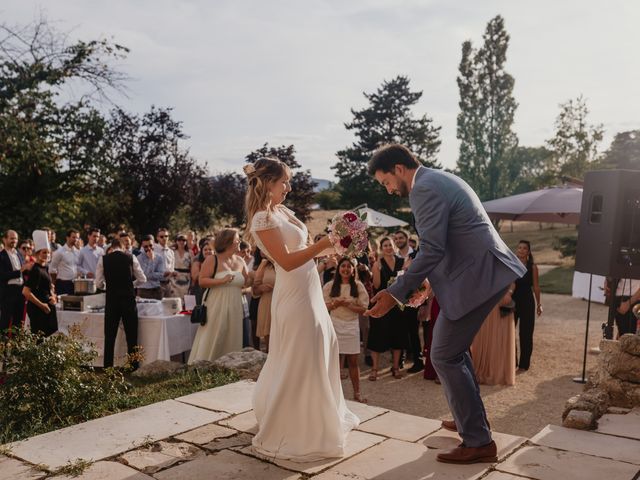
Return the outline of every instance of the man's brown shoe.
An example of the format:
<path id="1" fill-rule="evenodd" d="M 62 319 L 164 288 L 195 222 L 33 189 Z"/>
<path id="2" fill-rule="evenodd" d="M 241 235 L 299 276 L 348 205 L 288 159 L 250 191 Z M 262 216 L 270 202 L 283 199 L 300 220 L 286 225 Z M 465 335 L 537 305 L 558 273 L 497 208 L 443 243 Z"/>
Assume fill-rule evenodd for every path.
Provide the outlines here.
<path id="1" fill-rule="evenodd" d="M 437 461 L 447 463 L 457 464 L 488 463 L 497 462 L 497 448 L 495 442 L 491 441 L 490 443 L 484 446 L 475 448 L 471 447 L 467 447 L 462 444 L 455 448 L 438 454 L 437 457 Z"/>
<path id="2" fill-rule="evenodd" d="M 442 428 L 449 431 L 456 432 L 457 432 L 457 426 L 454 420 L 443 420 L 441 424 Z"/>
<path id="3" fill-rule="evenodd" d="M 443 420 L 441 423 L 441 427 L 448 431 L 457 432 L 457 426 L 454 420 Z M 487 420 L 487 425 L 491 430 L 490 424 Z"/>

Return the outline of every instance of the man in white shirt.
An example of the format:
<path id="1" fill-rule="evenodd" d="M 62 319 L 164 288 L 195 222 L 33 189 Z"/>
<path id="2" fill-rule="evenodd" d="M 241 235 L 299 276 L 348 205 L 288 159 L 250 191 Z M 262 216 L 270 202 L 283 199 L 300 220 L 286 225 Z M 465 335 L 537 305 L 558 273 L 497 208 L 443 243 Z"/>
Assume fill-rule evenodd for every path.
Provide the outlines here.
<path id="1" fill-rule="evenodd" d="M 79 259 L 78 270 L 80 274 L 84 275 L 88 278 L 95 278 L 97 265 L 99 260 L 104 254 L 104 250 L 98 245 L 98 241 L 101 235 L 100 229 L 95 228 L 91 228 L 89 232 L 87 245 L 80 249 L 79 254 Z"/>
<path id="2" fill-rule="evenodd" d="M 635 334 L 637 329 L 637 322 L 632 310 L 633 306 L 640 301 L 640 280 L 632 279 L 620 279 L 617 284 L 615 294 L 613 299 L 615 311 L 615 321 L 618 331 L 618 338 L 623 335 L 628 333 Z M 611 296 L 611 289 L 608 281 L 605 281 L 605 295 Z"/>
<path id="3" fill-rule="evenodd" d="M 175 270 L 175 253 L 169 246 L 169 231 L 165 228 L 160 228 L 157 233 L 156 242 L 154 245 L 154 250 L 155 254 L 163 258 L 165 263 L 165 272 L 164 274 L 165 278 L 160 282 L 163 298 L 170 296 L 171 287 L 170 278 L 177 276 Z"/>
<path id="4" fill-rule="evenodd" d="M 78 265 L 80 257 L 79 251 L 75 246 L 79 237 L 79 230 L 71 229 L 67 232 L 66 243 L 53 254 L 49 270 L 52 280 L 55 284 L 55 290 L 57 295 L 66 294 L 74 295 L 74 287 L 73 280 L 79 276 Z"/>
<path id="5" fill-rule="evenodd" d="M 0 251 L 0 333 L 11 327 L 20 328 L 23 321 L 25 302 L 22 292 L 22 288 L 24 283 L 23 272 L 30 268 L 33 264 L 26 264 L 23 258 L 16 249 L 18 242 L 18 233 L 12 230 L 8 230 L 3 237 L 4 250 Z"/>

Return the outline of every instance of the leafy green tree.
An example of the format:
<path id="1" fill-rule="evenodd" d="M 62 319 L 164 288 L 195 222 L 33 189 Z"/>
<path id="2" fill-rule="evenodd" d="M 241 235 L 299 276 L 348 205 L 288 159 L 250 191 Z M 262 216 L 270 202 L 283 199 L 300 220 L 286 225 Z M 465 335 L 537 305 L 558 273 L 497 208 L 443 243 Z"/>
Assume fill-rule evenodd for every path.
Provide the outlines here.
<path id="1" fill-rule="evenodd" d="M 50 28 L 45 20 L 41 20 L 22 28 L 0 25 L 0 191 L 0 228 L 13 228 L 23 235 L 29 235 L 33 228 L 46 224 L 59 228 L 73 224 L 81 216 L 82 204 L 101 167 L 95 158 L 103 148 L 101 141 L 104 123 L 97 111 L 90 106 L 89 99 L 97 97 L 106 98 L 110 92 L 121 90 L 125 76 L 110 66 L 109 62 L 126 54 L 127 48 L 104 40 L 67 44 L 65 36 Z M 60 95 L 72 82 L 77 92 L 82 92 L 80 100 L 63 102 Z"/>
<path id="2" fill-rule="evenodd" d="M 339 180 L 339 189 L 344 203 L 343 208 L 352 208 L 367 202 L 371 207 L 393 212 L 402 205 L 406 204 L 406 200 L 383 194 L 381 188 L 367 173 L 367 164 L 374 151 L 382 145 L 390 143 L 399 143 L 408 147 L 425 166 L 440 168 L 436 158 L 441 142 L 439 138 L 441 127 L 434 126 L 432 119 L 425 115 L 415 118 L 412 111 L 422 96 L 421 91 L 411 91 L 409 78 L 405 76 L 399 76 L 389 81 L 384 81 L 374 94 L 363 93 L 370 104 L 361 110 L 350 109 L 354 119 L 344 126 L 355 134 L 356 142 L 337 153 L 338 161 L 333 167 Z"/>
<path id="3" fill-rule="evenodd" d="M 640 130 L 629 131 L 617 133 L 611 145 L 604 155 L 601 163 L 598 167 L 605 168 L 630 169 L 635 170 L 640 169 Z"/>
<path id="4" fill-rule="evenodd" d="M 203 198 L 198 198 L 196 194 L 203 193 L 198 182 L 204 175 L 204 170 L 179 143 L 187 138 L 182 129 L 182 124 L 171 117 L 171 108 L 153 108 L 143 115 L 135 115 L 120 109 L 113 109 L 109 123 L 109 160 L 112 170 L 109 188 L 103 194 L 118 198 L 120 208 L 113 212 L 114 218 L 118 218 L 140 233 L 154 233 L 157 228 L 168 225 L 174 213 L 184 205 L 204 202 Z"/>
<path id="5" fill-rule="evenodd" d="M 229 219 L 232 225 L 236 227 L 241 227 L 245 219 L 244 204 L 247 184 L 245 175 L 231 172 L 226 172 L 211 177 L 210 182 L 210 187 L 211 195 L 209 198 L 209 204 L 214 206 L 217 220 L 225 219 Z"/>
<path id="6" fill-rule="evenodd" d="M 483 201 L 501 197 L 510 193 L 513 180 L 510 176 L 516 167 L 510 165 L 518 140 L 512 128 L 517 104 L 513 96 L 514 79 L 506 70 L 507 51 L 510 39 L 501 16 L 496 16 L 487 25 L 483 38 L 483 45 L 478 49 L 474 49 L 470 41 L 465 41 L 462 46 L 462 55 L 457 80 L 460 97 L 457 124 L 457 137 L 460 141 L 459 157 L 457 163 L 457 173 L 469 183 Z"/>
<path id="7" fill-rule="evenodd" d="M 277 158 L 289 166 L 292 171 L 291 185 L 292 191 L 286 196 L 285 205 L 293 210 L 298 218 L 304 222 L 310 218 L 312 205 L 314 196 L 314 188 L 316 184 L 312 179 L 311 174 L 309 170 L 298 170 L 302 167 L 295 157 L 295 148 L 293 145 L 276 147 L 270 147 L 267 142 L 263 146 L 247 155 L 245 159 L 247 163 L 253 163 L 261 157 L 269 156 Z"/>
<path id="8" fill-rule="evenodd" d="M 598 146 L 602 140 L 604 132 L 602 124 L 594 125 L 588 123 L 587 118 L 589 112 L 585 98 L 581 95 L 575 99 L 560 105 L 561 110 L 555 122 L 555 136 L 547 141 L 547 145 L 553 152 L 553 162 L 552 167 L 556 174 L 578 178 L 582 178 L 585 172 L 595 166 L 598 159 Z"/>
<path id="9" fill-rule="evenodd" d="M 506 182 L 509 186 L 510 194 L 517 194 L 526 192 L 557 184 L 558 180 L 553 172 L 550 165 L 552 161 L 552 152 L 544 147 L 529 147 L 517 146 L 512 153 L 512 157 L 507 164 L 507 175 Z"/>

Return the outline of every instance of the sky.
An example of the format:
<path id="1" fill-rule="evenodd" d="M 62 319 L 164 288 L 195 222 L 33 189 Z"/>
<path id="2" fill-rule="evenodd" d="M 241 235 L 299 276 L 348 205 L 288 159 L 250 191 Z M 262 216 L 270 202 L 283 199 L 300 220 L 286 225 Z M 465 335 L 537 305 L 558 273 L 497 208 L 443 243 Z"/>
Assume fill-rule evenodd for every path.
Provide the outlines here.
<path id="1" fill-rule="evenodd" d="M 407 74 L 413 89 L 424 93 L 414 110 L 415 115 L 426 114 L 442 127 L 439 160 L 445 167 L 454 168 L 459 146 L 455 133 L 459 99 L 456 79 L 463 41 L 470 40 L 478 47 L 488 20 L 502 14 L 510 37 L 506 69 L 515 79 L 514 97 L 518 103 L 514 128 L 522 146 L 539 146 L 552 136 L 560 104 L 584 94 L 590 111 L 590 122 L 604 125 L 605 137 L 601 149 L 606 150 L 616 132 L 640 129 L 640 1 L 483 0 L 111 0 L 102 2 L 81 0 L 1 0 L 0 11 L 1 20 L 8 25 L 25 25 L 42 15 L 59 30 L 79 39 L 109 38 L 130 48 L 132 52 L 116 66 L 130 76 L 127 97 L 115 97 L 116 102 L 127 110 L 143 114 L 152 105 L 171 107 L 189 137 L 183 145 L 213 173 L 240 169 L 246 154 L 267 142 L 271 145 L 295 144 L 298 161 L 317 178 L 334 179 L 335 152 L 353 143 L 354 135 L 343 126 L 353 118 L 349 110 L 367 106 L 363 92 L 372 93 L 386 80 Z"/>

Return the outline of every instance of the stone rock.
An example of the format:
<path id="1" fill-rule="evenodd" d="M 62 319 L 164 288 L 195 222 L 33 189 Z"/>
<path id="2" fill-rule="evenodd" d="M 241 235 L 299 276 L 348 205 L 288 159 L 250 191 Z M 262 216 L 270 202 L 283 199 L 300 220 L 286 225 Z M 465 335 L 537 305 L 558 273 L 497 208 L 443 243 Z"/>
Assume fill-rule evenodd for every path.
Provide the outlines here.
<path id="1" fill-rule="evenodd" d="M 142 378 L 169 375 L 174 374 L 186 370 L 186 365 L 181 363 L 162 360 L 156 360 L 156 361 L 143 365 L 131 375 Z"/>
<path id="2" fill-rule="evenodd" d="M 170 443 L 162 441 L 154 444 L 148 448 L 144 448 L 128 452 L 120 457 L 125 464 L 145 473 L 152 474 L 169 467 L 179 462 L 193 459 L 204 454 L 203 451 L 192 445 L 185 443 Z"/>
<path id="3" fill-rule="evenodd" d="M 610 377 L 600 381 L 597 386 L 603 390 L 607 391 L 610 401 L 610 406 L 626 408 L 631 408 L 640 405 L 640 384 L 625 381 L 615 378 Z"/>
<path id="4" fill-rule="evenodd" d="M 237 372 L 242 376 L 246 378 L 257 378 L 267 358 L 267 354 L 258 350 L 248 347 L 239 352 L 231 352 L 219 358 L 213 362 L 213 365 L 221 369 L 229 369 Z"/>
<path id="5" fill-rule="evenodd" d="M 611 414 L 621 415 L 629 413 L 632 410 L 628 408 L 614 407 L 609 407 L 606 413 Z"/>
<path id="6" fill-rule="evenodd" d="M 583 430 L 588 430 L 595 429 L 597 425 L 596 423 L 596 419 L 593 413 L 589 411 L 575 410 L 571 410 L 566 416 L 563 420 L 563 426 L 567 428 L 571 428 Z"/>
<path id="7" fill-rule="evenodd" d="M 213 371 L 217 371 L 220 369 L 219 368 L 215 366 L 213 362 L 206 360 L 199 360 L 189 365 L 189 369 L 197 370 L 205 372 Z"/>
<path id="8" fill-rule="evenodd" d="M 603 388 L 593 388 L 595 389 L 588 390 L 579 395 L 570 398 L 565 405 L 565 408 L 562 416 L 563 421 L 571 411 L 582 411 L 591 412 L 596 419 L 602 416 L 606 412 L 610 402 L 608 393 Z"/>
<path id="9" fill-rule="evenodd" d="M 628 354 L 636 356 L 640 356 L 640 335 L 626 334 L 621 336 L 619 340 L 620 350 Z"/>

